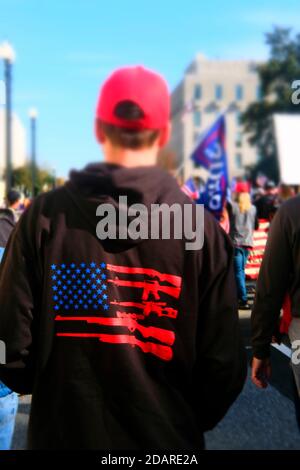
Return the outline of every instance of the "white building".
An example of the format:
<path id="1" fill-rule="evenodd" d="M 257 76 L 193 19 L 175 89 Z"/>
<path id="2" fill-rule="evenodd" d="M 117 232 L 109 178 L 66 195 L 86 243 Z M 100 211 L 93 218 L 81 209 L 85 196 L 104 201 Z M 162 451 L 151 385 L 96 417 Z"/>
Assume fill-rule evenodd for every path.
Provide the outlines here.
<path id="1" fill-rule="evenodd" d="M 244 133 L 240 121 L 240 115 L 250 104 L 260 98 L 260 91 L 258 75 L 255 69 L 256 63 L 249 61 L 241 61 L 209 60 L 199 53 L 186 70 L 183 78 L 172 94 L 172 136 L 169 146 L 176 155 L 176 168 L 182 168 L 180 174 L 184 180 L 192 175 L 196 176 L 200 172 L 194 165 L 190 157 L 195 146 L 200 137 L 209 127 L 220 113 L 226 111 L 226 143 L 228 158 L 229 174 L 230 178 L 243 175 L 246 167 L 257 162 L 258 158 L 257 149 L 249 145 L 247 137 Z"/>
<path id="2" fill-rule="evenodd" d="M 24 127 L 18 116 L 13 112 L 12 119 L 12 162 L 13 168 L 16 168 L 25 165 L 26 161 L 26 132 Z M 6 127 L 5 112 L 4 108 L 0 108 L 0 206 L 2 202 L 5 195 L 5 178 L 6 156 L 6 137 L 5 139 Z"/>

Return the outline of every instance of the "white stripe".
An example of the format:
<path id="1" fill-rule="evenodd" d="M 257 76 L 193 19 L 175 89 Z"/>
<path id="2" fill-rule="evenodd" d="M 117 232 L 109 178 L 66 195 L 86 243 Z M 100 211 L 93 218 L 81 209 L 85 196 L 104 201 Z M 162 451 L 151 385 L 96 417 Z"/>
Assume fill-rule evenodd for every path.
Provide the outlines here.
<path id="1" fill-rule="evenodd" d="M 267 239 L 262 239 L 256 240 L 258 239 L 253 239 L 253 246 L 258 247 L 263 247 L 261 248 L 265 249 L 267 243 Z"/>
<path id="2" fill-rule="evenodd" d="M 289 358 L 291 358 L 292 353 L 291 349 L 286 346 L 283 344 L 272 343 L 271 345 L 276 349 L 280 351 L 283 354 Z"/>

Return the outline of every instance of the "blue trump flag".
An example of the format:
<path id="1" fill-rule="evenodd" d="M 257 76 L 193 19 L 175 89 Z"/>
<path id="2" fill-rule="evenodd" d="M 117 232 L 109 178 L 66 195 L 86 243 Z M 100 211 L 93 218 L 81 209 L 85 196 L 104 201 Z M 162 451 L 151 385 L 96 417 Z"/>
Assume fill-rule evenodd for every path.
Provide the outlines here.
<path id="1" fill-rule="evenodd" d="M 205 174 L 199 198 L 196 203 L 204 204 L 205 208 L 212 212 L 219 221 L 226 199 L 228 183 L 228 177 L 227 158 L 225 144 L 225 118 L 222 114 L 214 123 L 200 142 L 192 154 L 191 157 L 197 167 L 203 168 Z"/>

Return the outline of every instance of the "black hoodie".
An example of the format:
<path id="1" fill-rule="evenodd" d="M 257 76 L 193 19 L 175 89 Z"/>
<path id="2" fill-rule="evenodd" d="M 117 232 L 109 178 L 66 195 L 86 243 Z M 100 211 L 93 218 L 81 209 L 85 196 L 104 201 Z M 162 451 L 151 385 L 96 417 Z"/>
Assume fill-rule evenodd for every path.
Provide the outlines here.
<path id="1" fill-rule="evenodd" d="M 0 247 L 4 248 L 6 245 L 10 235 L 16 223 L 15 220 L 14 212 L 10 209 L 6 208 L 7 209 L 0 209 Z"/>
<path id="2" fill-rule="evenodd" d="M 152 203 L 191 204 L 172 177 L 155 167 L 127 169 L 105 164 L 89 165 L 83 172 L 72 172 L 70 180 L 65 186 L 38 198 L 21 218 L 9 242 L 0 273 L 0 338 L 7 343 L 7 364 L 0 369 L 0 379 L 17 392 L 33 394 L 29 430 L 29 448 L 40 449 L 172 449 L 202 448 L 204 431 L 210 429 L 220 420 L 242 389 L 246 372 L 245 355 L 240 341 L 232 260 L 232 246 L 227 236 L 209 214 L 205 214 L 205 237 L 203 250 L 185 251 L 185 240 L 120 240 L 100 241 L 96 235 L 97 216 L 96 211 L 100 203 L 112 203 L 118 210 L 118 196 L 127 195 L 129 204 L 142 203 L 149 207 Z"/>

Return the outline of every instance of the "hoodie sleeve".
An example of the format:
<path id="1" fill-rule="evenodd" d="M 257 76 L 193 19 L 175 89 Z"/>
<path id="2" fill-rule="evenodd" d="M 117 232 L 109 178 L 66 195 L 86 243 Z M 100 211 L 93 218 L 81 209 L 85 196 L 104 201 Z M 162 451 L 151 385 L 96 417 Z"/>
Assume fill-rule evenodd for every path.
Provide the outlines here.
<path id="1" fill-rule="evenodd" d="M 203 424 L 203 431 L 211 429 L 222 419 L 243 388 L 247 372 L 247 366 L 245 350 L 242 343 L 239 327 L 236 287 L 233 266 L 233 247 L 228 237 L 220 228 L 217 223 L 210 215 L 206 214 L 205 243 L 203 249 L 199 291 L 203 293 L 200 299 L 198 333 L 198 357 L 196 375 L 197 383 L 201 382 L 200 395 L 197 400 L 200 405 L 200 419 Z"/>
<path id="2" fill-rule="evenodd" d="M 31 241 L 32 233 L 29 232 L 29 227 L 35 226 L 32 207 L 21 218 L 10 238 L 0 268 L 0 338 L 6 345 L 6 363 L 0 367 L 0 380 L 13 390 L 20 393 L 31 393 L 34 371 L 34 315 L 39 297 L 38 292 L 38 282 L 37 278 L 38 266 Z"/>
<path id="3" fill-rule="evenodd" d="M 292 251 L 291 244 L 289 239 L 290 225 L 289 219 L 286 213 L 286 206 L 283 206 L 275 216 L 271 224 L 268 240 L 262 264 L 260 270 L 256 291 L 256 297 L 251 319 L 252 327 L 252 339 L 253 355 L 260 359 L 269 357 L 270 353 L 270 343 L 275 330 L 276 330 L 284 298 L 287 292 L 292 272 Z"/>

